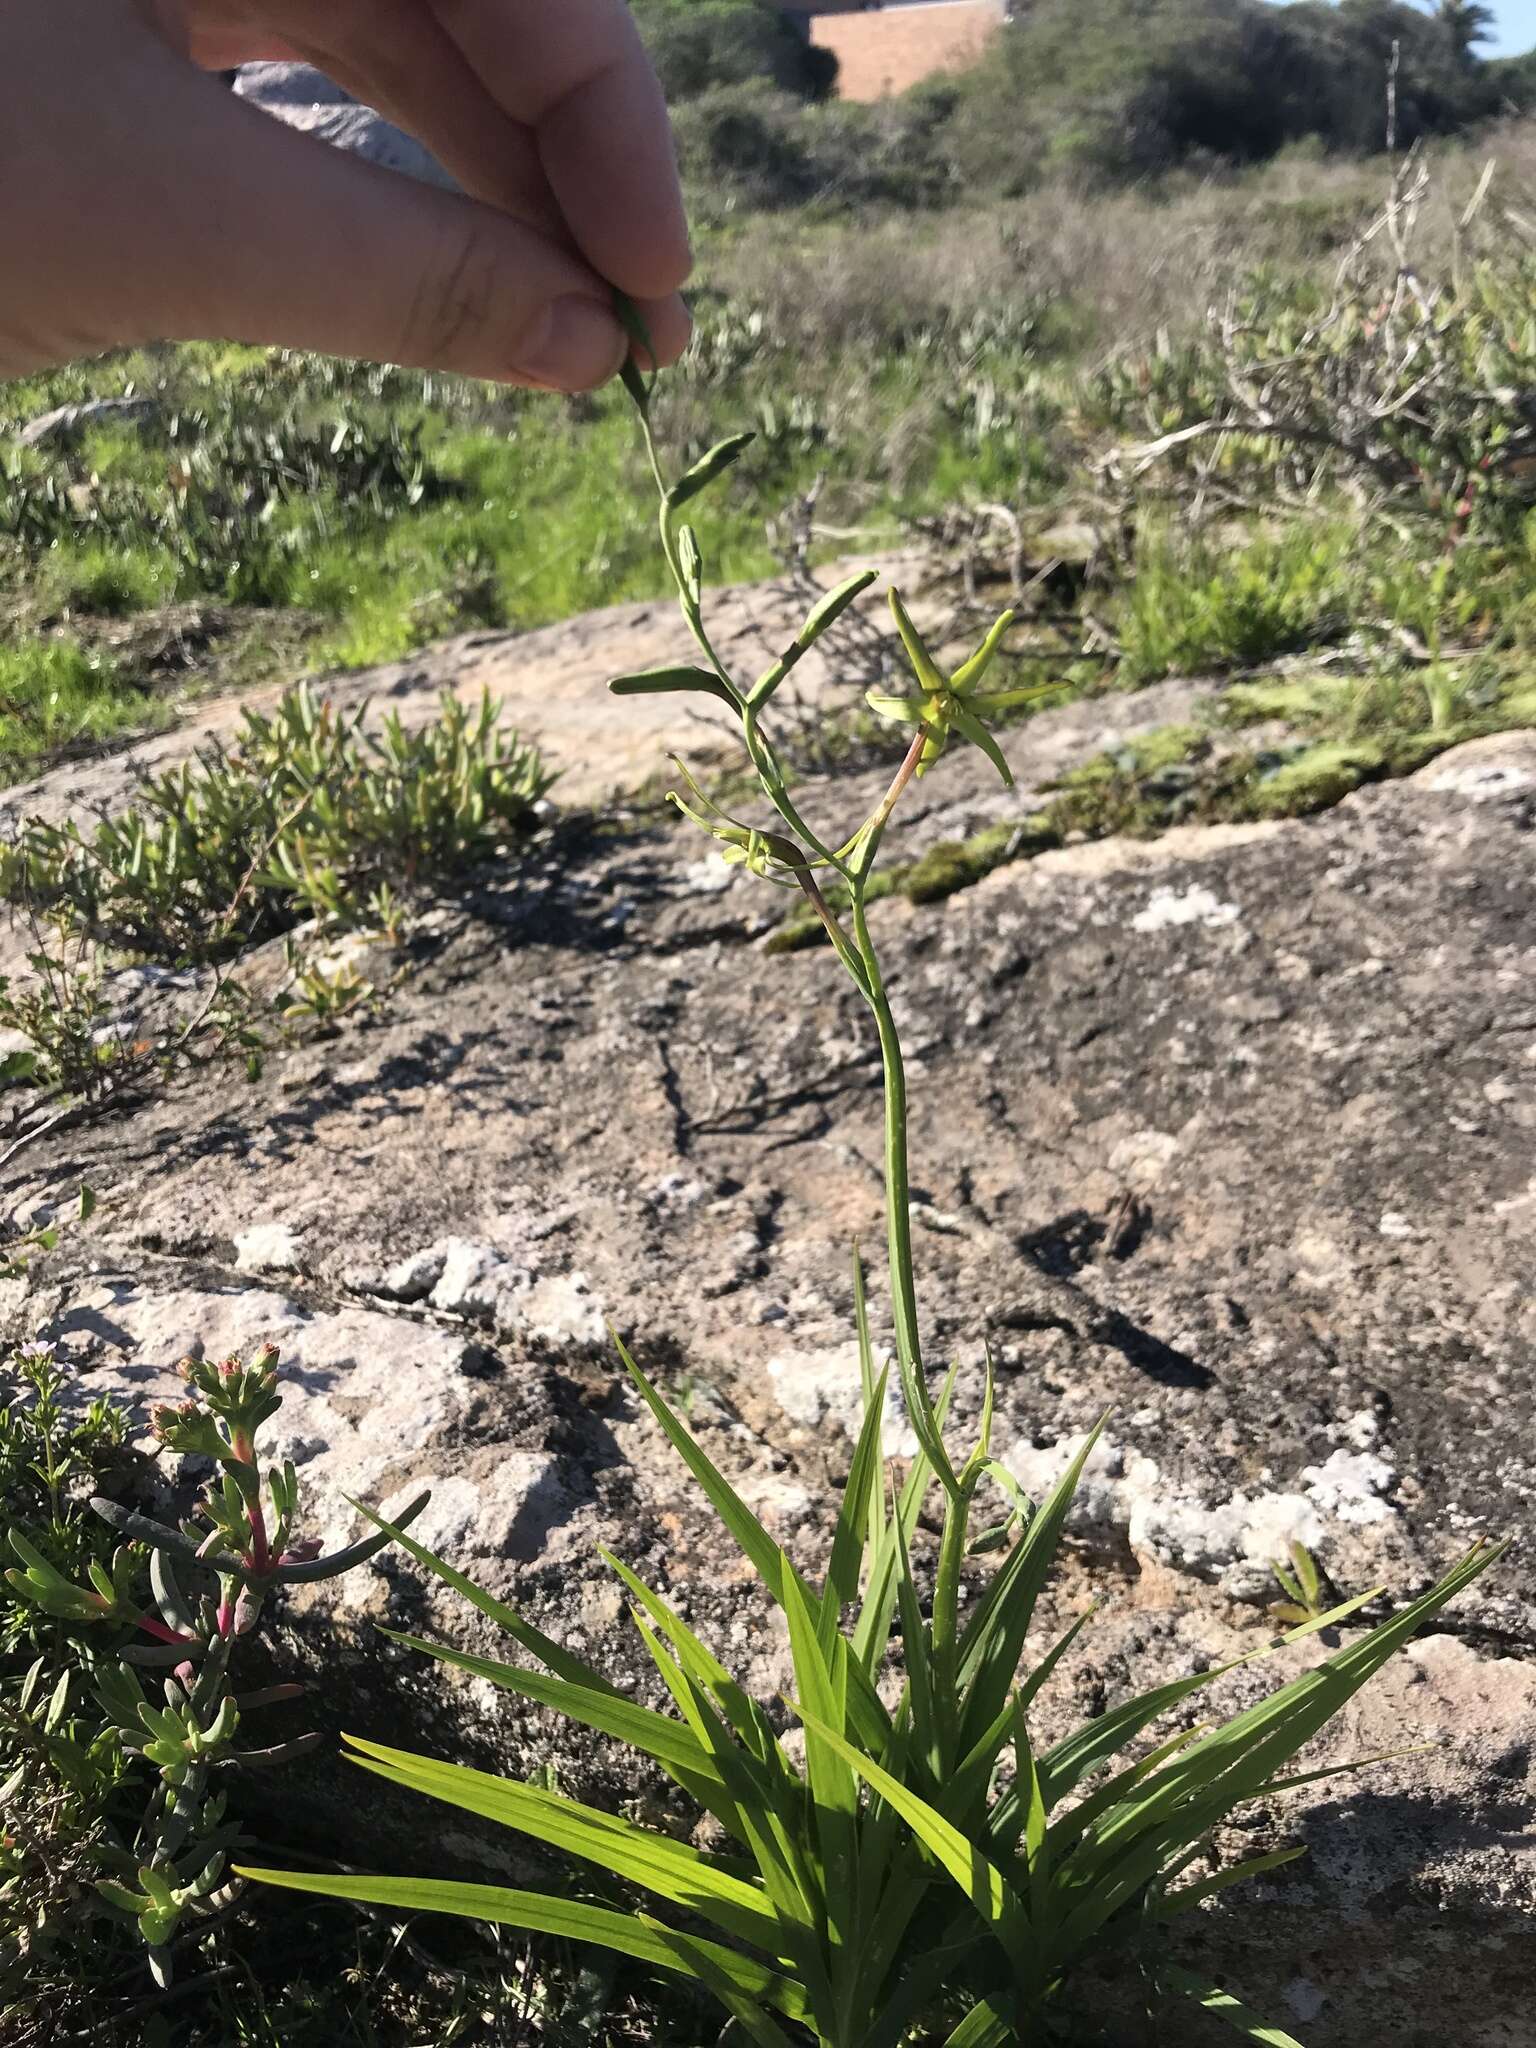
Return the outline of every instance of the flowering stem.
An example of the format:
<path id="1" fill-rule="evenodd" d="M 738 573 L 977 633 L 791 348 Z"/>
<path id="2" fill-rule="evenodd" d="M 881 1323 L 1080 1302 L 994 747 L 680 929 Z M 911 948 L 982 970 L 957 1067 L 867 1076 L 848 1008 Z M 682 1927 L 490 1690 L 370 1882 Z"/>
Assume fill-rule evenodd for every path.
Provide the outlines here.
<path id="1" fill-rule="evenodd" d="M 795 872 L 800 887 L 823 924 L 841 961 L 864 995 L 868 997 L 864 966 L 860 956 L 843 931 L 809 867 L 801 865 Z"/>
<path id="2" fill-rule="evenodd" d="M 860 833 L 854 865 L 861 878 L 869 872 L 885 830 L 897 804 L 920 764 L 924 748 L 930 737 L 929 729 L 924 725 L 920 725 L 887 793 Z"/>
<path id="3" fill-rule="evenodd" d="M 875 1018 L 882 1057 L 884 1109 L 884 1166 L 889 1275 L 898 1367 L 910 1419 L 943 1487 L 953 1498 L 959 1485 L 944 1447 L 928 1391 L 923 1365 L 911 1238 L 907 1087 L 900 1040 L 868 924 L 862 881 L 853 885 L 853 916 L 858 953 L 863 972 L 863 992 Z"/>

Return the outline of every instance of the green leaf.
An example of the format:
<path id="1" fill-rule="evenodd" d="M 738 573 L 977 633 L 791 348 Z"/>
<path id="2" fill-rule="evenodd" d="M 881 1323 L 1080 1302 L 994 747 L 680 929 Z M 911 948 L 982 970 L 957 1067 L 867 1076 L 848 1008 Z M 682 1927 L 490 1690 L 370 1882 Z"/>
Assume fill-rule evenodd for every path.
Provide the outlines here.
<path id="1" fill-rule="evenodd" d="M 32 1079 L 38 1066 L 38 1056 L 35 1052 L 16 1050 L 0 1059 L 0 1087 Z"/>
<path id="2" fill-rule="evenodd" d="M 678 693 L 699 693 L 711 695 L 733 710 L 739 710 L 739 701 L 722 680 L 707 669 L 692 664 L 682 664 L 619 676 L 608 683 L 610 693 L 620 696 L 660 695 Z"/>
<path id="3" fill-rule="evenodd" d="M 643 1922 L 675 1953 L 677 1969 L 692 1976 L 712 1992 L 737 2023 L 760 2048 L 794 2048 L 789 2038 L 760 2004 L 741 1991 L 720 1968 L 709 1946 L 686 1934 L 666 1928 L 642 1915 Z"/>
<path id="4" fill-rule="evenodd" d="M 90 1220 L 97 1206 L 97 1197 L 94 1189 L 83 1183 L 79 1189 L 78 1202 L 78 1221 L 82 1224 Z"/>
<path id="5" fill-rule="evenodd" d="M 709 1799 L 710 1808 L 750 1851 L 781 1926 L 781 1951 L 795 1966 L 812 2005 L 823 2011 L 832 1999 L 824 1952 L 825 1905 L 823 1884 L 806 1854 L 804 1822 L 805 1787 L 798 1775 L 777 1767 L 783 1754 L 776 1751 L 773 1763 L 760 1763 L 735 1745 L 696 1684 L 669 1659 L 642 1622 L 640 1631 L 675 1697 L 691 1696 L 687 1710 L 725 1790 Z"/>
<path id="6" fill-rule="evenodd" d="M 847 1646 L 839 1633 L 824 1654 L 815 1619 L 796 1581 L 786 1581 L 786 1611 L 796 1683 L 809 1711 L 805 1717 L 806 1769 L 822 1868 L 827 1937 L 833 1953 L 851 1947 L 853 1931 L 850 1916 L 856 1904 L 857 1779 L 845 1760 L 819 1737 L 817 1730 L 824 1724 L 842 1730 L 847 1714 Z"/>
<path id="7" fill-rule="evenodd" d="M 798 1576 L 792 1563 L 733 1489 L 636 1364 L 621 1340 L 616 1339 L 622 1362 L 666 1435 L 702 1488 L 723 1525 L 754 1568 L 777 1605 L 785 1605 L 785 1580 Z M 799 1587 L 819 1620 L 820 1600 L 801 1579 Z"/>
<path id="8" fill-rule="evenodd" d="M 938 1716 L 933 1690 L 933 1665 L 930 1631 L 922 1615 L 919 1592 L 911 1566 L 906 1532 L 898 1506 L 890 1524 L 897 1554 L 896 1598 L 902 1626 L 903 1658 L 907 1679 L 907 1701 L 913 1742 L 921 1754 L 932 1755 L 936 1749 Z"/>
<path id="9" fill-rule="evenodd" d="M 750 1698 L 675 1611 L 615 1555 L 600 1546 L 599 1553 L 670 1641 L 683 1668 L 717 1701 L 725 1717 L 751 1752 L 763 1760 L 776 1759 L 779 1753 L 773 1729 L 757 1703 Z"/>
<path id="10" fill-rule="evenodd" d="M 697 1978 L 697 1972 L 679 1955 L 673 1936 L 662 1940 L 655 1928 L 640 1917 L 558 1897 L 500 1887 L 440 1880 L 376 1877 L 331 1877 L 236 1865 L 235 1874 L 247 1880 L 310 1895 L 393 1908 L 405 1914 L 433 1912 L 504 1925 L 567 1940 L 593 1943 L 647 1964 L 658 1965 Z M 714 1943 L 698 1944 L 713 1968 L 740 1994 L 772 2005 L 795 2021 L 807 2017 L 803 1989 L 790 1978 Z"/>
<path id="11" fill-rule="evenodd" d="M 493 1597 L 426 1547 L 410 1537 L 400 1525 L 388 1521 L 364 1503 L 347 1497 L 349 1504 L 433 1575 L 456 1591 L 551 1672 L 569 1683 L 618 1697 L 617 1689 L 607 1679 L 525 1620 L 516 1610 Z"/>
<path id="12" fill-rule="evenodd" d="M 778 1920 L 756 1887 L 691 1846 L 541 1788 L 389 1748 L 347 1734 L 351 1761 L 387 1780 L 540 1841 L 608 1871 L 708 1920 L 732 1937 L 774 1951 L 778 1945 Z"/>
<path id="13" fill-rule="evenodd" d="M 1015 1701 L 1014 1732 L 1020 1802 L 1023 1815 L 1022 1844 L 1028 1877 L 1028 1898 L 1033 1926 L 1043 1931 L 1051 1916 L 1050 1857 L 1046 1808 L 1033 1747 L 1029 1737 L 1026 1718 Z"/>
<path id="14" fill-rule="evenodd" d="M 1285 2030 L 1269 2025 L 1224 1989 L 1181 1969 L 1166 1968 L 1159 1971 L 1159 1979 L 1168 1988 L 1191 2000 L 1222 2020 L 1260 2048 L 1302 2048 L 1302 2044 Z"/>
<path id="15" fill-rule="evenodd" d="M 946 2038 L 944 2048 L 1013 2048 L 1018 2038 L 1015 2030 L 996 2005 L 988 2001 L 973 2008 Z"/>
<path id="16" fill-rule="evenodd" d="M 1203 1901 L 1235 1885 L 1295 1861 L 1309 1853 L 1304 1845 L 1269 1852 L 1228 1867 L 1206 1878 L 1168 1893 L 1154 1909 L 1153 1917 L 1160 1919 L 1172 1918 L 1199 1905 Z"/>
<path id="17" fill-rule="evenodd" d="M 1257 1795 L 1279 1766 L 1297 1753 L 1425 1622 L 1467 1586 L 1508 1546 L 1475 1548 L 1426 1595 L 1324 1663 L 1188 1745 L 1116 1807 L 1095 1821 L 1071 1855 L 1080 1889 L 1080 1900 L 1060 1930 L 1064 1956 L 1084 1945 L 1113 1913 L 1139 1894 L 1180 1847 L 1200 1838 L 1238 1805 Z"/>
<path id="18" fill-rule="evenodd" d="M 675 483 L 667 493 L 666 504 L 669 513 L 675 513 L 703 491 L 736 462 L 756 437 L 752 432 L 731 435 L 715 445 Z"/>
<path id="19" fill-rule="evenodd" d="M 1102 1420 L 1087 1436 L 1077 1454 L 987 1586 L 961 1638 L 958 1677 L 966 1701 L 960 1733 L 962 1751 L 972 1749 L 995 1719 L 1012 1690 L 1039 1594 L 1048 1576 L 1082 1471 L 1105 1425 Z"/>
<path id="20" fill-rule="evenodd" d="M 1019 1708 L 1026 1713 L 1080 1633 L 1097 1612 L 1099 1603 L 1095 1602 L 1074 1621 L 1064 1634 L 1023 1682 L 1018 1695 Z"/>
<path id="21" fill-rule="evenodd" d="M 476 1657 L 400 1632 L 384 1628 L 381 1632 L 394 1641 L 528 1699 L 636 1748 L 667 1768 L 678 1767 L 709 1779 L 717 1776 L 690 1730 L 682 1722 L 638 1705 L 617 1693 L 493 1660 Z"/>
<path id="22" fill-rule="evenodd" d="M 1273 1779 L 1261 1787 L 1255 1797 L 1267 1797 L 1314 1783 L 1321 1782 L 1410 1756 L 1434 1753 L 1444 1746 L 1438 1742 L 1429 1742 L 1376 1753 L 1281 1779 Z"/>
<path id="23" fill-rule="evenodd" d="M 823 1644 L 836 1627 L 841 1609 L 857 1598 L 866 1542 L 870 1530 L 872 1501 L 877 1511 L 883 1479 L 882 1432 L 889 1369 L 885 1369 L 865 1397 L 864 1416 L 833 1535 L 821 1616 Z"/>
<path id="24" fill-rule="evenodd" d="M 807 1729 L 835 1750 L 902 1818 L 920 1842 L 961 1889 L 983 1921 L 997 1932 L 1012 1969 L 1023 1981 L 1032 1977 L 1037 1962 L 1033 1932 L 1018 1898 L 997 1866 L 927 1802 L 824 1724 L 815 1723 L 802 1702 L 794 1706 Z"/>
<path id="25" fill-rule="evenodd" d="M 897 1610 L 900 1561 L 894 1534 L 887 1530 L 877 1543 L 870 1567 L 864 1602 L 854 1631 L 853 1646 L 857 1663 L 871 1676 L 878 1670 L 888 1644 L 892 1620 Z M 934 1467 L 922 1448 L 910 1468 L 896 1511 L 909 1547 L 934 1477 Z M 957 1367 L 952 1365 L 934 1410 L 936 1426 L 942 1430 L 955 1384 Z"/>

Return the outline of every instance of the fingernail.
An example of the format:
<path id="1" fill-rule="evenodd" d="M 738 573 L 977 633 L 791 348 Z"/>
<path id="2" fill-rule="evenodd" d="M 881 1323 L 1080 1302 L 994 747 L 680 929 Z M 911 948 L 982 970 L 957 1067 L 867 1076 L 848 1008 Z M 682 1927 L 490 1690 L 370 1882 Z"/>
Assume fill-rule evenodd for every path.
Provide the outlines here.
<path id="1" fill-rule="evenodd" d="M 557 300 L 548 310 L 542 330 L 531 341 L 518 366 L 527 376 L 555 389 L 574 392 L 595 388 L 616 375 L 626 357 L 627 341 L 616 318 L 605 306 L 585 296 L 573 295 Z"/>

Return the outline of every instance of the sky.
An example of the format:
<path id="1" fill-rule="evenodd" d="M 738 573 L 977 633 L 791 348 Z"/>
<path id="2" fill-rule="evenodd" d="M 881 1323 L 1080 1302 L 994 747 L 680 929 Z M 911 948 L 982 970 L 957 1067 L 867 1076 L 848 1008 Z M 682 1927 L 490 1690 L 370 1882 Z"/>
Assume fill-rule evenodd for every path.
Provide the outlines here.
<path id="1" fill-rule="evenodd" d="M 1491 10 L 1496 17 L 1497 31 L 1490 42 L 1480 47 L 1482 54 L 1490 56 L 1522 53 L 1536 47 L 1536 0 L 1492 0 Z"/>

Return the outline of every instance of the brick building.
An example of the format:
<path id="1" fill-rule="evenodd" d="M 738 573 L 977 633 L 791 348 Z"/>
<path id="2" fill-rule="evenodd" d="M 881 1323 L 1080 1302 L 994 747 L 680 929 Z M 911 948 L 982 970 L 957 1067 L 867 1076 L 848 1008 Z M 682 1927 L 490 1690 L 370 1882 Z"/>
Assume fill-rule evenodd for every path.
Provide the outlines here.
<path id="1" fill-rule="evenodd" d="M 823 0 L 818 12 L 794 11 L 810 40 L 838 58 L 838 95 L 853 100 L 877 100 L 901 92 L 935 74 L 973 65 L 1010 15 L 1008 0 L 887 0 L 887 4 L 870 4 L 870 0 Z"/>

